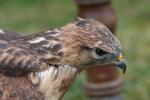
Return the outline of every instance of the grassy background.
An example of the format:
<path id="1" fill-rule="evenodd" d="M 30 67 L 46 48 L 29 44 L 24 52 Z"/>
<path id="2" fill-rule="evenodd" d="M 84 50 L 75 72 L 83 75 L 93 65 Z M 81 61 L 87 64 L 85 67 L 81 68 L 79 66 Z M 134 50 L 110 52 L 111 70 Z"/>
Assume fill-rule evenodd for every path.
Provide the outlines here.
<path id="1" fill-rule="evenodd" d="M 113 4 L 115 9 L 117 13 L 118 18 L 117 37 L 121 40 L 126 57 L 128 66 L 127 72 L 124 76 L 125 80 L 123 95 L 126 100 L 150 100 L 150 82 L 149 78 L 150 72 L 150 5 L 149 7 L 150 1 L 148 0 L 113 0 Z M 71 21 L 74 20 L 77 12 L 77 9 L 75 5 L 73 0 L 18 0 L 0 0 L 0 28 L 8 29 L 17 31 L 29 34 L 41 31 L 47 30 L 53 27 L 58 27 L 62 26 Z M 74 84 L 69 92 L 65 96 L 64 100 L 82 100 L 86 99 L 83 88 L 82 84 L 85 79 L 84 74 L 81 74 L 77 79 L 77 80 Z"/>

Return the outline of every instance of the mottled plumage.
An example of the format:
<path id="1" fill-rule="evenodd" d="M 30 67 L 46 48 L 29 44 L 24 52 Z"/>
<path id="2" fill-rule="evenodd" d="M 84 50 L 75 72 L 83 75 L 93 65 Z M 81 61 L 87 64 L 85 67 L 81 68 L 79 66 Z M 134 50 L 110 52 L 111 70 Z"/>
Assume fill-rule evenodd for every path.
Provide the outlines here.
<path id="1" fill-rule="evenodd" d="M 82 69 L 89 68 L 89 66 L 105 64 L 112 63 L 117 65 L 125 71 L 125 63 L 122 56 L 121 48 L 120 43 L 104 25 L 98 22 L 91 19 L 83 19 L 79 18 L 78 20 L 65 26 L 60 28 L 61 29 L 56 29 L 38 33 L 33 35 L 27 36 L 22 36 L 17 33 L 3 30 L 0 31 L 0 82 L 1 80 L 0 87 L 0 99 L 3 100 L 44 100 L 42 99 L 49 100 L 57 100 L 61 98 L 68 89 L 75 77 L 77 73 L 81 71 Z M 6 36 L 9 35 L 9 38 Z"/>

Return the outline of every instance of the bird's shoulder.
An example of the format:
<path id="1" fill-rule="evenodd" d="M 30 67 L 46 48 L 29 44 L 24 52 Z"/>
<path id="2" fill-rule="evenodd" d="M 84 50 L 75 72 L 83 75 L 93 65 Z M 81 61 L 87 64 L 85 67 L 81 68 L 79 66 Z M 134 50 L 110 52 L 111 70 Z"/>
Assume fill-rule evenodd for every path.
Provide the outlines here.
<path id="1" fill-rule="evenodd" d="M 61 62 L 61 59 L 63 55 L 63 48 L 62 43 L 61 43 L 59 38 L 58 38 L 61 32 L 61 30 L 56 28 L 54 29 L 45 31 L 29 35 L 24 35 L 24 34 L 20 32 L 16 32 L 9 30 L 4 29 L 0 29 L 0 40 L 2 40 L 8 42 L 9 42 L 9 46 L 13 44 L 14 45 L 15 45 L 20 48 L 21 48 L 25 51 L 30 51 L 31 53 L 29 54 L 33 54 L 33 52 L 35 52 L 39 55 L 41 59 L 44 59 L 42 60 L 51 64 L 56 64 Z"/>
<path id="2" fill-rule="evenodd" d="M 34 34 L 23 38 L 20 43 L 27 45 L 28 47 L 39 54 L 42 60 L 43 60 L 47 63 L 52 64 L 60 64 L 61 60 L 63 56 L 63 47 L 62 43 L 59 38 L 60 33 L 61 33 L 59 29 L 54 29 L 52 30 L 46 31 Z"/>

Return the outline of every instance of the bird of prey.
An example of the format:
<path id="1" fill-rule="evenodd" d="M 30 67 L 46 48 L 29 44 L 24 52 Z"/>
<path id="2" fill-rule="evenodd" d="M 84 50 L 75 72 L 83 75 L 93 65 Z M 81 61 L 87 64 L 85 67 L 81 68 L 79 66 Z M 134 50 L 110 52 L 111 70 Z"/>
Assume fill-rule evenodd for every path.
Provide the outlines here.
<path id="1" fill-rule="evenodd" d="M 6 30 L 0 30 L 0 100 L 60 100 L 66 92 L 72 83 L 76 75 L 81 71 L 88 68 L 93 65 L 114 64 L 120 68 L 125 72 L 126 68 L 125 61 L 123 57 L 120 43 L 118 39 L 101 23 L 91 19 L 86 19 L 78 18 L 78 20 L 58 29 L 55 29 L 27 36 L 24 36 L 17 33 Z"/>

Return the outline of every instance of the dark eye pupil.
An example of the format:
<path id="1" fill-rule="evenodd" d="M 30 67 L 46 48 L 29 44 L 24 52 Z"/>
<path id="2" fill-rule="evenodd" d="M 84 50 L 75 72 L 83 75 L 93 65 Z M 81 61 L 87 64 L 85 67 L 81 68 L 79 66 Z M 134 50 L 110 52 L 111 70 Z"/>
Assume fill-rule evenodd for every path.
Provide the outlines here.
<path id="1" fill-rule="evenodd" d="M 104 51 L 104 50 L 97 48 L 95 48 L 95 51 L 97 55 L 101 56 L 107 53 L 107 52 Z"/>

